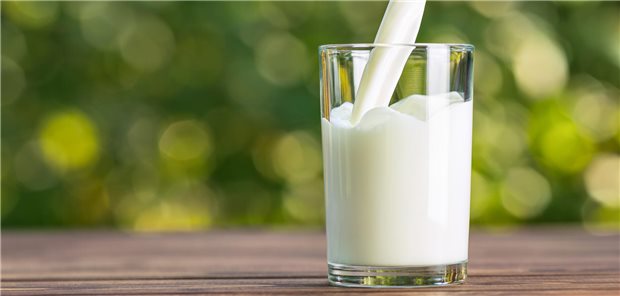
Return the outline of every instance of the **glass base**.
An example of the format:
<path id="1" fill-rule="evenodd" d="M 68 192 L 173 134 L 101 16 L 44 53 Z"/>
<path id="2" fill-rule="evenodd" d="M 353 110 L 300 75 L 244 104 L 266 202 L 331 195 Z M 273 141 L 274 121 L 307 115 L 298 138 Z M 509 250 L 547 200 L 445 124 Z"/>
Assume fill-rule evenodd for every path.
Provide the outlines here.
<path id="1" fill-rule="evenodd" d="M 378 266 L 361 266 L 337 264 L 328 263 L 328 279 L 331 285 L 349 287 L 390 288 L 406 288 L 438 286 L 463 283 L 467 276 L 467 260 L 456 264 L 425 266 L 382 267 Z"/>

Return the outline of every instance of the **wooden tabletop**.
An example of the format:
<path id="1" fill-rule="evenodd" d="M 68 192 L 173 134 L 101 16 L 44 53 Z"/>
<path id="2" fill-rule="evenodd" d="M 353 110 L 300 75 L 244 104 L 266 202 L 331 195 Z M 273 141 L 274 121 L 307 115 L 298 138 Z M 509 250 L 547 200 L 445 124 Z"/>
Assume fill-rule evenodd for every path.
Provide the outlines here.
<path id="1" fill-rule="evenodd" d="M 616 233 L 593 235 L 577 228 L 532 228 L 503 232 L 473 231 L 471 236 L 469 274 L 466 284 L 456 286 L 413 289 L 367 289 L 341 288 L 328 286 L 326 278 L 325 237 L 321 232 L 303 231 L 216 231 L 201 233 L 145 234 L 94 231 L 90 232 L 29 232 L 3 231 L 2 236 L 2 295 L 144 295 L 249 294 L 363 294 L 372 293 L 442 295 L 478 295 L 485 294 L 520 295 L 528 294 L 561 295 L 620 295 L 620 236 Z"/>

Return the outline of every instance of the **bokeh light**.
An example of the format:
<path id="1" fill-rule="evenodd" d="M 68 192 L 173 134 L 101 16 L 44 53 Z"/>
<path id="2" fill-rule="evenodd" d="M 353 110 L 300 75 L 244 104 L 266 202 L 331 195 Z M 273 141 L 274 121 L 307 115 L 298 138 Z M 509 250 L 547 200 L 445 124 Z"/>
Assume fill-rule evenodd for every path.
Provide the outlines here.
<path id="1" fill-rule="evenodd" d="M 295 84 L 302 80 L 309 70 L 309 56 L 304 43 L 289 33 L 281 32 L 273 32 L 261 39 L 256 46 L 256 66 L 260 74 L 269 81 L 277 85 L 281 85 L 285 86 Z"/>
<path id="2" fill-rule="evenodd" d="M 204 208 L 198 207 L 184 203 L 174 202 L 164 202 L 148 207 L 143 211 L 139 213 L 137 218 L 133 226 L 133 230 L 144 231 L 152 231 L 191 230 L 202 229 L 208 226 L 210 222 L 210 218 L 208 212 Z"/>
<path id="3" fill-rule="evenodd" d="M 576 86 L 573 91 L 574 101 L 572 107 L 571 114 L 575 121 L 575 123 L 588 132 L 589 135 L 599 141 L 603 141 L 612 137 L 617 133 L 620 128 L 618 113 L 620 110 L 620 101 L 612 99 L 620 97 L 618 90 L 612 90 L 608 89 L 600 82 L 591 77 L 587 76 L 579 79 L 575 82 Z"/>
<path id="4" fill-rule="evenodd" d="M 568 67 L 565 54 L 559 46 L 541 34 L 538 34 L 528 37 L 521 41 L 513 58 L 513 66 L 517 84 L 526 94 L 533 98 L 541 98 L 555 94 L 564 88 L 566 83 L 568 74 Z"/>
<path id="5" fill-rule="evenodd" d="M 539 162 L 557 172 L 570 174 L 580 172 L 587 166 L 595 152 L 595 142 L 589 135 L 580 129 L 568 115 L 565 109 L 556 101 L 538 103 L 533 112 L 534 116 L 530 117 L 529 131 L 530 143 Z"/>
<path id="6" fill-rule="evenodd" d="M 311 224 L 322 224 L 324 219 L 324 194 L 322 189 L 323 179 L 315 179 L 304 183 L 291 185 L 284 191 L 284 207 L 288 213 L 295 219 L 304 223 Z"/>
<path id="7" fill-rule="evenodd" d="M 520 45 L 522 45 L 527 37 L 541 34 L 540 29 L 532 20 L 532 16 L 525 14 L 519 9 L 511 10 L 510 11 L 493 20 L 489 25 L 484 28 L 484 44 L 487 49 L 496 56 L 500 58 L 505 62 L 512 62 L 515 54 Z"/>
<path id="8" fill-rule="evenodd" d="M 296 183 L 309 180 L 317 176 L 322 170 L 322 160 L 320 150 L 320 145 L 317 139 L 307 133 L 302 131 L 298 131 L 284 135 L 277 141 L 273 150 L 273 161 L 274 171 L 281 177 L 291 183 Z"/>
<path id="9" fill-rule="evenodd" d="M 99 154 L 99 136 L 94 124 L 85 113 L 75 110 L 68 110 L 54 113 L 47 118 L 42 125 L 39 134 L 39 142 L 40 148 L 45 159 L 49 164 L 60 171 L 64 171 L 82 168 L 91 165 L 97 158 Z"/>
<path id="10" fill-rule="evenodd" d="M 118 2 L 85 2 L 79 9 L 79 13 L 78 17 L 80 21 L 80 26 L 83 38 L 91 45 L 101 50 L 114 50 L 118 49 L 121 34 L 129 27 L 133 25 L 134 20 L 134 16 L 132 11 L 122 3 Z"/>
<path id="11" fill-rule="evenodd" d="M 131 23 L 121 33 L 119 39 L 120 53 L 124 60 L 135 69 L 146 72 L 151 72 L 158 69 L 170 59 L 175 46 L 174 35 L 168 26 L 157 18 L 152 16 L 140 16 L 141 19 Z"/>
<path id="12" fill-rule="evenodd" d="M 568 122 L 561 122 L 547 128 L 543 135 L 540 143 L 541 147 L 541 152 L 544 162 L 553 167 L 562 171 L 571 172 L 576 172 L 582 170 L 587 164 L 592 156 L 594 149 L 592 141 L 585 135 L 578 130 L 575 125 Z"/>
<path id="13" fill-rule="evenodd" d="M 41 28 L 49 25 L 55 21 L 59 13 L 59 5 L 57 2 L 15 1 L 8 1 L 3 6 L 6 10 L 9 17 L 18 24 L 33 28 Z"/>
<path id="14" fill-rule="evenodd" d="M 122 227 L 139 231 L 160 231 L 204 229 L 211 224 L 212 212 L 209 202 L 213 197 L 213 192 L 207 187 L 190 179 L 182 182 L 170 184 L 162 190 L 155 190 L 144 188 L 136 190 L 124 196 L 115 211 L 116 219 Z"/>
<path id="15" fill-rule="evenodd" d="M 595 158 L 585 172 L 585 177 L 586 187 L 590 196 L 605 207 L 616 208 L 620 208 L 620 155 L 614 154 L 602 154 Z"/>
<path id="16" fill-rule="evenodd" d="M 513 168 L 508 173 L 502 185 L 502 189 L 501 196 L 503 205 L 509 213 L 519 218 L 531 218 L 540 214 L 546 207 L 550 201 L 551 197 L 551 190 L 548 181 L 539 173 L 534 170 L 527 168 Z"/>
<path id="17" fill-rule="evenodd" d="M 165 156 L 176 160 L 185 161 L 199 159 L 203 159 L 209 156 L 213 149 L 209 134 L 207 130 L 204 126 L 196 121 L 190 120 L 185 120 L 170 124 L 165 130 L 161 136 L 159 142 L 159 147 L 161 151 Z"/>

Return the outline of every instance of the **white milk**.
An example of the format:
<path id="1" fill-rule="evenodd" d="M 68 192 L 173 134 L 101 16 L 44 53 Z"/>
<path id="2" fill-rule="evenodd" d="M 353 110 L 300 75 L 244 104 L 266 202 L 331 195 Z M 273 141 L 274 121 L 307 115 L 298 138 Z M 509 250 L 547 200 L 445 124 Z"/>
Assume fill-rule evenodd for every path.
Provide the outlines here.
<path id="1" fill-rule="evenodd" d="M 358 89 L 356 103 L 352 112 L 351 121 L 357 123 L 366 112 L 375 107 L 388 106 L 390 99 L 413 48 L 409 46 L 394 46 L 390 47 L 377 47 L 372 50 Z M 420 27 L 426 0 L 390 0 L 375 39 L 374 43 L 391 44 L 414 44 Z"/>
<path id="2" fill-rule="evenodd" d="M 388 107 L 377 107 L 366 112 L 357 124 L 352 125 L 350 120 L 353 104 L 346 103 L 330 111 L 330 121 L 322 118 L 322 126 L 327 220 L 328 262 L 338 264 L 380 266 L 424 266 L 457 263 L 467 260 L 471 155 L 472 101 L 466 101 L 458 94 L 453 92 L 448 94 L 429 96 L 415 95 L 404 99 Z"/>

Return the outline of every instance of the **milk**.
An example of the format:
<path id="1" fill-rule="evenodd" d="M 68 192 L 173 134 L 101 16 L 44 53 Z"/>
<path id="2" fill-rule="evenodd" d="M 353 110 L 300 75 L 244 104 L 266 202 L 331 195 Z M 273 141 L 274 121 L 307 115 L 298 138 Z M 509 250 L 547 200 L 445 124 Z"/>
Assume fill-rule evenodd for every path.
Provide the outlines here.
<path id="1" fill-rule="evenodd" d="M 376 107 L 366 112 L 356 124 L 351 123 L 352 104 L 346 103 L 330 111 L 329 119 L 322 119 L 328 250 L 328 261 L 333 264 L 377 266 L 425 266 L 457 263 L 467 260 L 471 154 L 472 101 L 466 101 L 458 94 L 454 92 L 430 96 L 415 95 L 404 99 L 388 107 Z"/>
<path id="2" fill-rule="evenodd" d="M 390 46 L 386 47 L 377 47 L 373 49 L 363 73 L 360 85 L 357 91 L 357 99 L 352 112 L 351 121 L 357 123 L 367 111 L 375 107 L 388 106 L 390 99 L 413 48 L 409 46 Z M 390 0 L 375 39 L 374 44 L 414 44 L 420 27 L 426 0 Z"/>

